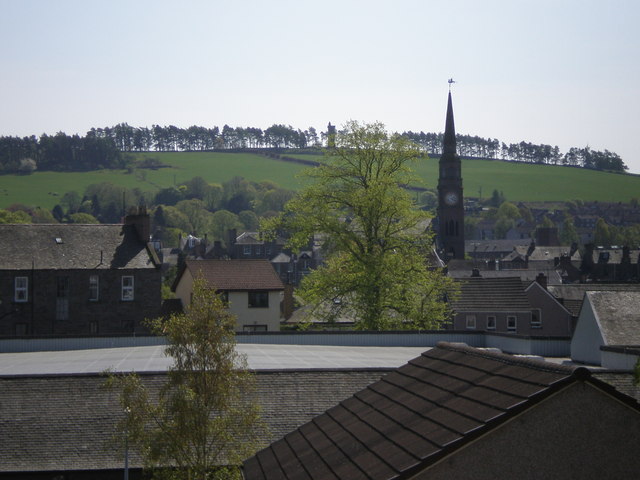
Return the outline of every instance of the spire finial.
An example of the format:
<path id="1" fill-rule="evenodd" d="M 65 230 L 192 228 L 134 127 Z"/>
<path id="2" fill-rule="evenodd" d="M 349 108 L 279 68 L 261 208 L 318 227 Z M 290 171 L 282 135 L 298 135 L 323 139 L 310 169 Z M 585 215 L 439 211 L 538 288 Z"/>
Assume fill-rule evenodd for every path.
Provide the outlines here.
<path id="1" fill-rule="evenodd" d="M 453 110 L 452 103 L 451 92 L 449 89 L 447 108 L 443 146 L 443 154 L 449 153 L 455 155 L 456 153 L 456 136 L 455 131 Z M 453 79 L 449 79 L 449 88 L 451 88 L 451 84 L 454 83 Z"/>
<path id="2" fill-rule="evenodd" d="M 448 81 L 449 87 L 449 91 L 451 91 L 451 87 L 453 83 L 457 83 L 452 79 L 454 78 L 449 78 Z"/>

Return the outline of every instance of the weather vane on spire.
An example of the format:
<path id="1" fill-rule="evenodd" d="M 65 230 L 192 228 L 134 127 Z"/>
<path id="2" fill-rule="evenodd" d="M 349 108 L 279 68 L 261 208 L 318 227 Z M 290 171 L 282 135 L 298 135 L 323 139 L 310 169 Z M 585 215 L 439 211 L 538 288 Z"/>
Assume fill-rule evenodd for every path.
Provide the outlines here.
<path id="1" fill-rule="evenodd" d="M 457 83 L 452 79 L 454 78 L 449 78 L 451 79 L 448 79 L 449 88 L 449 92 L 451 90 L 451 86 L 453 83 Z"/>

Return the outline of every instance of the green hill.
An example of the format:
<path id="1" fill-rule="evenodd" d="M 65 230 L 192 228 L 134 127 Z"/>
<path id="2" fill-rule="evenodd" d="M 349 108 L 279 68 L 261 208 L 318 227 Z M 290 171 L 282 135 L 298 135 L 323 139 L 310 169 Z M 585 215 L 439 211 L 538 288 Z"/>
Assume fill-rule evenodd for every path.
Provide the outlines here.
<path id="1" fill-rule="evenodd" d="M 88 185 L 101 182 L 110 182 L 131 188 L 137 187 L 145 191 L 153 191 L 181 183 L 196 176 L 201 176 L 211 183 L 219 183 L 240 176 L 254 181 L 271 180 L 285 188 L 296 189 L 301 186 L 301 180 L 295 176 L 306 166 L 260 155 L 247 153 L 194 152 L 136 153 L 136 159 L 156 158 L 168 167 L 155 170 L 137 169 L 130 172 L 110 170 L 65 173 L 55 172 L 36 172 L 30 175 L 0 175 L 0 209 L 14 203 L 52 208 L 64 193 L 74 190 L 81 194 Z M 499 161 L 463 159 L 463 174 L 465 195 L 471 197 L 489 197 L 494 189 L 501 190 L 509 201 L 541 201 L 588 200 L 628 202 L 631 198 L 640 196 L 640 176 L 601 172 L 577 168 L 539 165 Z M 438 159 L 423 159 L 415 165 L 416 174 L 421 180 L 417 187 L 436 188 Z M 311 160 L 320 160 L 320 156 L 290 154 L 290 157 Z"/>

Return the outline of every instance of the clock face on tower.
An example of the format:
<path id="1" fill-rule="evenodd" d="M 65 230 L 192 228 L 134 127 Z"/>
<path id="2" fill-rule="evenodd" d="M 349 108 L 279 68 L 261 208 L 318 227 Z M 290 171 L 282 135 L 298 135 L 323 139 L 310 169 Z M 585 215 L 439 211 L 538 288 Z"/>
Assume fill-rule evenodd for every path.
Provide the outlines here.
<path id="1" fill-rule="evenodd" d="M 458 202 L 458 195 L 454 192 L 447 192 L 444 197 L 444 200 L 447 206 L 455 206 Z"/>

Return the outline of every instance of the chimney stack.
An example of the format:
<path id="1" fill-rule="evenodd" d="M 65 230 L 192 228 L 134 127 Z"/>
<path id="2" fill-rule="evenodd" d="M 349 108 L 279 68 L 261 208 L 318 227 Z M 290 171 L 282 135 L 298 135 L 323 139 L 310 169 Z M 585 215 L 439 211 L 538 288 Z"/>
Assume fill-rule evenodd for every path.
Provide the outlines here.
<path id="1" fill-rule="evenodd" d="M 545 274 L 541 272 L 536 276 L 536 282 L 542 286 L 546 291 L 547 289 L 547 278 Z"/>
<path id="2" fill-rule="evenodd" d="M 145 206 L 140 206 L 125 217 L 125 225 L 133 225 L 140 241 L 146 244 L 150 241 L 151 227 L 150 222 L 150 218 Z"/>

